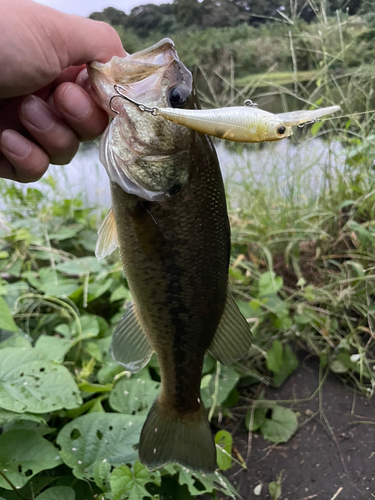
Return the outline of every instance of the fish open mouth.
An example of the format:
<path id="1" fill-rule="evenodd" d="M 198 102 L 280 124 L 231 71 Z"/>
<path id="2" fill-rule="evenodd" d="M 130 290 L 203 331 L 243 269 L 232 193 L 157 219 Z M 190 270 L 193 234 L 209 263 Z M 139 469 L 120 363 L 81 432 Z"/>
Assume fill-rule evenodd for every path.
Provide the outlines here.
<path id="1" fill-rule="evenodd" d="M 122 86 L 122 93 L 134 99 L 142 100 L 145 104 L 168 105 L 160 101 L 164 88 L 175 85 L 183 80 L 191 84 L 192 80 L 191 75 L 179 60 L 172 40 L 166 38 L 150 47 L 123 58 L 115 56 L 107 63 L 92 62 L 87 68 L 94 87 L 101 100 L 102 105 L 110 115 L 114 114 L 109 105 L 109 100 L 115 94 L 114 85 Z M 180 77 L 183 72 L 183 78 Z"/>

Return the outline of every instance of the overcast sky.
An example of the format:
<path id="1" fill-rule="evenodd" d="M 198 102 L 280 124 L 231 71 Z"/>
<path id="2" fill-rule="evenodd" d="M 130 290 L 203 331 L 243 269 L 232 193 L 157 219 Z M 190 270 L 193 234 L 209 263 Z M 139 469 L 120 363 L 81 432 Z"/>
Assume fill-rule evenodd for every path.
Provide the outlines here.
<path id="1" fill-rule="evenodd" d="M 174 0 L 99 0 L 33 0 L 66 13 L 79 15 L 88 17 L 87 16 L 95 11 L 101 11 L 105 8 L 111 6 L 123 11 L 128 14 L 131 10 L 133 8 L 139 5 L 150 3 L 156 4 L 165 3 L 170 3 Z"/>

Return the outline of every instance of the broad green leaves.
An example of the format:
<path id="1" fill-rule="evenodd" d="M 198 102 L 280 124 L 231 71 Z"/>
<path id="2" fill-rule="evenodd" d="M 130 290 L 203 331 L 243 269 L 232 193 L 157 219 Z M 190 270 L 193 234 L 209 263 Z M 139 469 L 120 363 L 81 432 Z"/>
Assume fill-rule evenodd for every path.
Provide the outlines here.
<path id="1" fill-rule="evenodd" d="M 27 430 L 15 430 L 4 433 L 0 437 L 0 468 L 6 475 L 9 480 L 17 487 L 21 487 L 36 474 L 42 470 L 51 469 L 61 464 L 59 452 L 53 445 L 33 431 Z M 10 485 L 0 476 L 0 487 L 7 489 L 11 489 Z"/>
<path id="2" fill-rule="evenodd" d="M 232 458 L 231 456 L 233 440 L 232 436 L 229 432 L 224 430 L 221 430 L 216 433 L 215 438 L 215 442 L 217 453 L 217 463 L 219 468 L 224 471 L 230 468 L 232 464 Z"/>
<path id="3" fill-rule="evenodd" d="M 258 283 L 259 291 L 259 297 L 263 297 L 269 295 L 275 294 L 281 289 L 283 282 L 282 277 L 277 277 L 273 270 L 262 274 L 260 278 Z"/>
<path id="4" fill-rule="evenodd" d="M 76 500 L 76 494 L 73 488 L 66 486 L 56 486 L 47 489 L 37 496 L 34 500 Z"/>
<path id="5" fill-rule="evenodd" d="M 125 378 L 120 379 L 111 393 L 109 400 L 110 406 L 115 410 L 121 413 L 131 414 L 146 415 L 158 395 L 160 384 L 151 380 L 144 380 L 138 377 L 133 377 L 129 379 Z"/>
<path id="6" fill-rule="evenodd" d="M 95 471 L 102 462 L 114 465 L 119 465 L 135 461 L 137 457 L 137 452 L 134 446 L 138 444 L 140 434 L 144 421 L 144 417 L 109 413 L 91 413 L 77 418 L 63 427 L 58 436 L 57 441 L 61 448 L 61 457 L 66 464 L 73 469 L 73 474 L 78 478 L 94 478 Z"/>
<path id="7" fill-rule="evenodd" d="M 151 472 L 143 465 L 138 461 L 136 461 L 132 469 L 125 465 L 115 468 L 110 477 L 110 484 L 114 496 L 113 500 L 120 500 L 123 495 L 132 500 L 140 500 L 145 497 L 151 497 L 150 493 L 145 489 L 145 485 L 151 482 L 159 486 L 161 483 L 161 476 L 159 471 Z"/>
<path id="8" fill-rule="evenodd" d="M 268 369 L 273 372 L 273 381 L 276 386 L 281 385 L 292 372 L 297 368 L 299 363 L 290 346 L 287 343 L 284 347 L 280 341 L 276 340 L 273 343 L 271 348 L 267 352 L 266 364 Z"/>
<path id="9" fill-rule="evenodd" d="M 286 442 L 291 438 L 298 428 L 298 422 L 296 414 L 290 409 L 277 405 L 269 405 L 265 404 L 257 404 L 253 414 L 252 431 L 259 430 L 265 438 L 272 442 Z M 248 429 L 250 426 L 252 408 L 250 408 L 246 416 L 246 420 L 245 422 Z"/>
<path id="10" fill-rule="evenodd" d="M 196 496 L 202 495 L 206 493 L 211 493 L 215 490 L 219 490 L 227 496 L 233 499 L 240 497 L 237 492 L 228 480 L 218 472 L 208 474 L 192 471 L 178 464 L 169 464 L 164 466 L 164 469 L 168 471 L 172 475 L 178 474 L 178 481 L 180 485 L 186 485 L 191 495 Z"/>
<path id="11" fill-rule="evenodd" d="M 215 374 L 206 375 L 202 378 L 201 389 L 201 395 L 203 403 L 207 408 L 211 407 L 214 403 L 219 404 L 224 402 L 235 387 L 240 377 L 238 372 L 227 366 L 221 366 L 218 379 Z"/>
<path id="12" fill-rule="evenodd" d="M 80 405 L 82 401 L 78 388 L 71 374 L 66 368 L 51 361 L 50 357 L 43 352 L 35 348 L 15 348 L 0 349 L 0 399 L 2 408 L 12 411 L 19 412 L 43 413 L 64 408 L 74 408 Z"/>
<path id="13" fill-rule="evenodd" d="M 3 298 L 0 295 L 0 329 L 17 332 L 18 328 L 14 321 L 11 313 L 8 306 Z"/>

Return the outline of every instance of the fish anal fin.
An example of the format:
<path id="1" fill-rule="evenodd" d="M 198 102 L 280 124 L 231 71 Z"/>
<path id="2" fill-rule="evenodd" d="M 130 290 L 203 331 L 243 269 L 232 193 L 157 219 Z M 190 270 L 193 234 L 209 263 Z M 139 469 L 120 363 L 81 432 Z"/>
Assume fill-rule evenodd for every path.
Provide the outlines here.
<path id="1" fill-rule="evenodd" d="M 109 255 L 118 247 L 118 242 L 116 224 L 112 207 L 108 212 L 103 222 L 98 231 L 98 239 L 96 244 L 95 253 L 98 260 L 100 260 Z"/>
<path id="2" fill-rule="evenodd" d="M 152 354 L 152 349 L 144 331 L 139 321 L 133 302 L 129 302 L 124 315 L 117 326 L 113 334 L 111 349 L 112 355 L 115 361 L 122 365 L 132 373 L 136 373 L 142 369 L 148 362 Z"/>
<path id="3" fill-rule="evenodd" d="M 216 471 L 216 449 L 204 406 L 201 404 L 200 410 L 186 418 L 180 418 L 168 411 L 156 400 L 150 410 L 142 430 L 139 448 L 139 457 L 141 462 L 150 467 L 156 467 L 171 462 L 177 462 L 191 469 L 208 473 Z"/>
<path id="4" fill-rule="evenodd" d="M 208 350 L 212 356 L 223 364 L 230 364 L 246 355 L 252 343 L 252 337 L 249 325 L 236 304 L 231 294 L 228 289 L 226 305 L 214 338 Z"/>

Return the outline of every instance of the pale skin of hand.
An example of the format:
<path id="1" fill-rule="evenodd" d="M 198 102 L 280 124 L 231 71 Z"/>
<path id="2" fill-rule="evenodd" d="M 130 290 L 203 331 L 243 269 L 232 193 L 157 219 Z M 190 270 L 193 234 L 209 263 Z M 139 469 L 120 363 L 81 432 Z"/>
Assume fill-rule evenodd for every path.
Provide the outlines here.
<path id="1" fill-rule="evenodd" d="M 47 170 L 49 163 L 61 165 L 68 164 L 77 152 L 80 141 L 89 141 L 99 136 L 108 125 L 108 115 L 96 103 L 88 81 L 85 65 L 93 61 L 107 62 L 115 55 L 125 58 L 126 54 L 115 30 L 107 24 L 63 13 L 28 0 L 0 0 L 0 177 L 25 182 L 37 181 Z"/>

